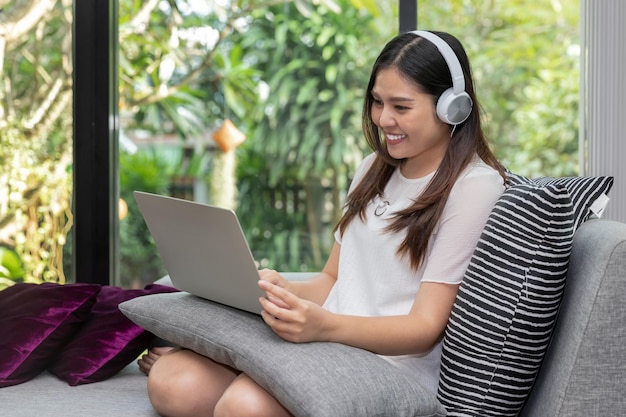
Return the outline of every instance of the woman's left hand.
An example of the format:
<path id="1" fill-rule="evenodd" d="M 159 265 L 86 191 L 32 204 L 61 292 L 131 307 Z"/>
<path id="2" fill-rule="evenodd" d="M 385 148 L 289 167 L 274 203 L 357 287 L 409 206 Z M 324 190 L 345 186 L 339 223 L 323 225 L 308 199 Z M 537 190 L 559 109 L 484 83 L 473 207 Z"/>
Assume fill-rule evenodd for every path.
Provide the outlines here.
<path id="1" fill-rule="evenodd" d="M 330 313 L 317 304 L 300 298 L 285 289 L 264 280 L 259 280 L 259 287 L 266 292 L 266 297 L 261 297 L 260 302 L 263 308 L 262 315 L 264 321 L 274 332 L 287 341 L 298 343 L 324 340 L 324 327 Z"/>

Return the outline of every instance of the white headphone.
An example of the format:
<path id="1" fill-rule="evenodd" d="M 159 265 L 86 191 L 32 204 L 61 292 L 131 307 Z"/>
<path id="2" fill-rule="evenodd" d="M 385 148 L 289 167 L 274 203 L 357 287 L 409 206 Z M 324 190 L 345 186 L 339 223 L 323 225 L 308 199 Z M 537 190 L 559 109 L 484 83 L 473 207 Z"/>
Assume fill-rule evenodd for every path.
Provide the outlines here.
<path id="1" fill-rule="evenodd" d="M 450 46 L 440 37 L 428 31 L 415 30 L 410 33 L 412 33 L 426 39 L 435 45 L 447 63 L 451 75 L 453 86 L 442 93 L 437 102 L 436 109 L 438 117 L 446 123 L 455 126 L 462 123 L 468 118 L 471 113 L 473 105 L 473 101 L 469 95 L 465 90 L 465 81 L 463 72 L 459 61 L 456 55 Z"/>

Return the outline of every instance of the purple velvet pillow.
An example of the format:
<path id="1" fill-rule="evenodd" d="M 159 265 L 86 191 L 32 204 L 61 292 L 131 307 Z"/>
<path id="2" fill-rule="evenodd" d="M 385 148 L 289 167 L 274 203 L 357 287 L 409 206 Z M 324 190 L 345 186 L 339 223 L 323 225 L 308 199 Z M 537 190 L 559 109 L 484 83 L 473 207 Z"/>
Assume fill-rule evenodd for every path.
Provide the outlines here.
<path id="1" fill-rule="evenodd" d="M 89 315 L 102 286 L 95 284 L 72 284 L 62 285 L 54 283 L 33 284 L 19 283 L 0 291 L 0 387 L 15 385 L 30 380 L 44 370 L 58 352 L 74 335 Z"/>
<path id="2" fill-rule="evenodd" d="M 48 369 L 52 373 L 73 386 L 105 380 L 118 372 L 134 360 L 149 346 L 154 336 L 129 320 L 118 310 L 118 304 L 136 297 L 156 293 L 179 291 L 172 287 L 154 284 L 150 284 L 143 289 L 124 289 L 112 286 L 103 286 L 91 311 L 91 315 L 85 324 L 69 343 L 62 350 Z"/>

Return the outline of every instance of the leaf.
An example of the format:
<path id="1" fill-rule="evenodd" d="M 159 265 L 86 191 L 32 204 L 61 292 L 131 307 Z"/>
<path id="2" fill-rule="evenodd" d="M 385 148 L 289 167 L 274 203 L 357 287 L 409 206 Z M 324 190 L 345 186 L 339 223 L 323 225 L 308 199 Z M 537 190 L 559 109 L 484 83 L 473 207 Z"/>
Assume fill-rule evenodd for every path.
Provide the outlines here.
<path id="1" fill-rule="evenodd" d="M 19 257 L 15 251 L 4 246 L 0 246 L 0 276 L 12 279 L 21 278 L 24 274 L 21 261 Z"/>
<path id="2" fill-rule="evenodd" d="M 329 25 L 326 25 L 321 31 L 318 35 L 317 38 L 316 42 L 319 47 L 325 47 L 327 44 L 329 40 L 336 32 L 337 28 Z"/>
<path id="3" fill-rule="evenodd" d="M 301 105 L 314 99 L 315 95 L 314 93 L 318 84 L 318 80 L 314 79 L 308 79 L 304 84 L 299 90 L 296 100 L 296 104 Z"/>
<path id="4" fill-rule="evenodd" d="M 308 1 L 304 0 L 294 0 L 294 4 L 297 9 L 304 17 L 309 18 L 313 15 L 313 12 L 310 6 Z"/>
<path id="5" fill-rule="evenodd" d="M 329 84 L 333 84 L 336 81 L 338 73 L 338 69 L 336 65 L 331 64 L 327 66 L 325 76 L 326 80 Z"/>

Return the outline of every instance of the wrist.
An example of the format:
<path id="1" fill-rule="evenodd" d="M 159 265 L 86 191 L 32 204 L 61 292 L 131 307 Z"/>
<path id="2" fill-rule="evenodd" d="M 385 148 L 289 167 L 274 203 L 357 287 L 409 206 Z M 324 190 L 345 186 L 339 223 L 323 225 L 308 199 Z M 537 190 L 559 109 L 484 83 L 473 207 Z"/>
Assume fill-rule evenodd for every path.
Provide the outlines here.
<path id="1" fill-rule="evenodd" d="M 341 327 L 341 316 L 324 309 L 323 308 L 324 313 L 323 326 L 323 335 L 324 341 L 331 342 L 336 342 L 340 343 L 343 341 L 341 339 L 342 333 L 340 329 Z"/>

